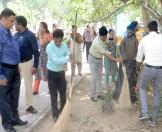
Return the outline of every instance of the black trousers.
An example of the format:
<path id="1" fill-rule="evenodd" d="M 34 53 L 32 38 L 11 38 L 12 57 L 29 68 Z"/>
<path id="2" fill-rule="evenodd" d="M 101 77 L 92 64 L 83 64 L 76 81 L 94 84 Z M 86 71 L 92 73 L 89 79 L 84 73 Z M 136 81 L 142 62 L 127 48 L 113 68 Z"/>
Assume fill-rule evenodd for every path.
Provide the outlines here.
<path id="1" fill-rule="evenodd" d="M 20 74 L 18 68 L 18 67 L 11 68 L 4 66 L 2 66 L 3 70 L 3 73 L 8 81 L 7 84 L 7 86 L 0 86 L 0 111 L 2 119 L 2 124 L 5 129 L 8 127 L 12 126 L 12 121 L 17 119 L 18 117 L 18 104 L 19 100 L 20 86 Z"/>
<path id="2" fill-rule="evenodd" d="M 92 42 L 85 42 L 86 48 L 86 54 L 87 60 L 88 62 L 88 57 L 90 48 L 92 44 Z"/>
<path id="3" fill-rule="evenodd" d="M 65 72 L 63 71 L 56 72 L 49 70 L 48 71 L 48 84 L 50 95 L 51 101 L 52 113 L 54 118 L 59 116 L 59 112 L 61 112 L 64 107 L 64 106 L 66 102 L 66 89 L 67 85 L 65 77 Z M 57 97 L 59 91 L 60 96 L 60 100 L 61 106 L 60 110 L 58 110 L 57 103 Z"/>
<path id="4" fill-rule="evenodd" d="M 123 62 L 126 68 L 126 72 L 129 85 L 130 98 L 132 103 L 135 103 L 133 102 L 137 101 L 136 93 L 135 88 L 137 81 L 137 76 L 135 68 L 136 68 L 136 61 L 134 60 L 127 60 Z M 124 77 L 124 75 L 122 69 L 122 65 L 120 64 L 118 73 L 117 78 L 115 90 L 113 92 L 113 97 L 114 99 L 118 99 L 120 95 L 123 83 Z"/>

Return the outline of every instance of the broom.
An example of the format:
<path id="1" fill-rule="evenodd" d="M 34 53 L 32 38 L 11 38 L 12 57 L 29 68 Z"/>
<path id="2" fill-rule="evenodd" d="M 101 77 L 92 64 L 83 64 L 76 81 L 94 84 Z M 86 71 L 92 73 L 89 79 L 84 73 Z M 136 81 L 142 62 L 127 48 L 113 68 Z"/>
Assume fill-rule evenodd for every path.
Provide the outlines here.
<path id="1" fill-rule="evenodd" d="M 70 97 L 72 93 L 73 90 L 73 82 L 74 76 L 75 75 L 71 74 L 70 81 L 68 84 L 70 88 L 72 88 L 72 89 L 69 89 L 67 91 L 67 98 L 70 102 L 71 98 L 72 97 Z M 75 44 L 76 46 L 75 42 L 76 36 L 74 33 L 74 38 L 73 43 L 71 49 L 72 47 L 71 52 L 72 50 L 72 55 L 71 58 L 72 56 L 71 61 L 71 65 L 76 63 L 76 59 L 75 50 Z M 75 27 L 77 24 L 77 20 L 78 12 L 78 8 L 75 15 Z"/>
<path id="2" fill-rule="evenodd" d="M 129 90 L 129 86 L 126 73 L 126 69 L 125 65 L 122 65 L 122 69 L 124 74 L 124 78 L 122 87 L 121 92 L 119 98 L 119 99 L 116 103 L 114 100 L 114 110 L 129 110 L 131 107 L 131 103 Z"/>
<path id="3" fill-rule="evenodd" d="M 102 104 L 102 111 L 105 112 L 113 112 L 114 111 L 114 107 L 113 94 L 113 89 L 116 89 L 112 87 L 114 86 L 110 85 L 112 86 L 108 86 L 110 87 L 108 88 L 106 93 L 104 97 L 103 95 L 103 98 L 102 101 L 103 99 Z M 117 63 L 118 69 L 119 67 L 119 63 Z"/>
<path id="4" fill-rule="evenodd" d="M 124 79 L 122 84 L 121 82 L 122 86 L 122 87 L 120 95 L 118 101 L 114 101 L 113 98 L 113 91 L 112 89 L 114 88 L 110 87 L 109 88 L 105 96 L 104 95 L 104 99 L 102 103 L 102 108 L 103 112 L 112 112 L 116 110 L 129 110 L 131 107 L 131 103 L 129 90 L 129 86 L 126 73 L 126 69 L 124 65 L 122 63 L 122 70 L 124 75 Z M 118 65 L 119 67 L 119 64 Z"/>

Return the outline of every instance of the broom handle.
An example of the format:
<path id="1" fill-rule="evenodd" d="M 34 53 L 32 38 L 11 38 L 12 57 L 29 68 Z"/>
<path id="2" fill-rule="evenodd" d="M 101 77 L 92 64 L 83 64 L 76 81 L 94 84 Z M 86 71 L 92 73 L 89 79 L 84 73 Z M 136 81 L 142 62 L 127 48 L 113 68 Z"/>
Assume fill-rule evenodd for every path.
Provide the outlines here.
<path id="1" fill-rule="evenodd" d="M 76 34 L 74 34 L 74 38 L 73 47 L 73 55 L 75 52 L 75 44 Z M 75 26 L 77 26 L 77 19 L 78 13 L 78 9 L 77 9 L 75 17 Z M 73 81 L 73 76 L 75 76 L 71 74 L 71 85 Z M 75 59 L 75 58 L 74 57 L 74 59 Z"/>

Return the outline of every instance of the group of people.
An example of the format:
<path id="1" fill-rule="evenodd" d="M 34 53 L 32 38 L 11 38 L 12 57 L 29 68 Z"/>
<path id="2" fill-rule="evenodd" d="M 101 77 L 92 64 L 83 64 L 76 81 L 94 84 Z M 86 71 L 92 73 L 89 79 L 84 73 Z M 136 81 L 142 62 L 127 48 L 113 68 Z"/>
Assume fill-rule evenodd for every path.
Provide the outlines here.
<path id="1" fill-rule="evenodd" d="M 137 79 L 140 78 L 140 88 L 141 114 L 139 118 L 141 120 L 149 118 L 146 95 L 147 82 L 151 80 L 153 84 L 153 110 L 151 118 L 152 122 L 151 125 L 156 126 L 160 103 L 160 88 L 162 85 L 162 57 L 161 53 L 162 47 L 162 37 L 158 32 L 158 25 L 156 21 L 152 21 L 148 24 L 149 34 L 145 37 L 139 43 L 135 33 L 138 28 L 138 22 L 132 22 L 127 28 L 126 34 L 120 44 L 119 46 L 113 29 L 106 30 L 108 29 L 104 26 L 101 27 L 97 35 L 93 27 L 91 28 L 88 24 L 86 29 L 84 32 L 83 36 L 77 32 L 77 26 L 73 24 L 71 32 L 67 38 L 67 44 L 63 42 L 64 34 L 62 29 L 57 29 L 54 23 L 52 33 L 49 32 L 48 25 L 44 22 L 40 22 L 39 31 L 35 34 L 27 28 L 27 19 L 23 16 L 17 16 L 11 9 L 5 8 L 0 15 L 0 105 L 0 111 L 2 119 L 2 125 L 7 132 L 16 132 L 14 125 L 24 125 L 28 123 L 28 121 L 22 121 L 19 116 L 18 108 L 19 96 L 20 92 L 21 76 L 24 80 L 26 93 L 25 99 L 26 103 L 26 111 L 35 114 L 38 112 L 33 106 L 33 95 L 39 94 L 40 80 L 47 81 L 51 100 L 52 115 L 55 122 L 56 122 L 66 103 L 66 92 L 67 84 L 65 76 L 67 63 L 71 61 L 71 75 L 75 76 L 76 64 L 78 69 L 78 75 L 82 77 L 82 51 L 86 46 L 86 56 L 89 64 L 91 76 L 90 91 L 90 97 L 92 101 L 96 102 L 102 93 L 102 75 L 103 63 L 105 70 L 105 86 L 109 87 L 110 80 L 109 77 L 112 76 L 112 80 L 116 85 L 112 95 L 115 100 L 118 100 L 122 89 L 123 77 L 122 64 L 125 65 L 129 85 L 130 97 L 132 103 L 136 103 L 137 99 L 135 88 L 137 84 Z M 141 62 L 143 62 L 144 67 L 139 78 L 137 73 L 140 69 Z M 60 110 L 57 106 L 57 101 L 58 91 L 60 95 Z M 14 25 L 17 32 L 13 36 L 10 30 Z M 33 75 L 34 77 L 34 83 L 33 80 Z M 82 43 L 84 44 L 82 48 Z"/>
<path id="2" fill-rule="evenodd" d="M 149 33 L 145 36 L 139 42 L 136 36 L 136 32 L 138 29 L 138 21 L 133 21 L 128 27 L 125 35 L 119 45 L 117 45 L 117 41 L 114 35 L 115 32 L 111 28 L 108 32 L 107 27 L 103 26 L 99 29 L 99 36 L 96 37 L 92 43 L 89 53 L 88 60 L 91 74 L 90 93 L 90 97 L 93 102 L 97 102 L 98 98 L 100 98 L 102 94 L 102 75 L 103 63 L 105 68 L 105 85 L 108 89 L 110 81 L 109 82 L 110 73 L 112 76 L 112 81 L 115 82 L 115 88 L 112 93 L 112 96 L 114 100 L 118 101 L 122 88 L 124 76 L 122 69 L 122 65 L 124 65 L 126 69 L 127 80 L 129 85 L 130 100 L 133 105 L 137 100 L 136 89 L 137 91 L 137 80 L 139 80 L 139 91 L 141 106 L 141 113 L 139 117 L 140 120 L 149 119 L 151 120 L 151 126 L 155 127 L 157 125 L 157 121 L 160 108 L 160 91 L 162 87 L 162 56 L 161 52 L 162 48 L 162 35 L 158 31 L 158 23 L 155 21 L 151 21 L 148 26 Z M 147 85 L 150 80 L 152 82 L 153 92 L 153 98 L 152 113 L 150 114 L 148 109 L 147 102 Z M 141 68 L 141 64 L 143 61 L 143 68 Z M 104 64 L 103 61 L 103 56 L 104 58 Z"/>
<path id="3" fill-rule="evenodd" d="M 77 32 L 77 26 L 73 24 L 71 32 L 67 38 L 67 45 L 63 41 L 64 35 L 63 30 L 57 28 L 55 24 L 52 25 L 53 29 L 52 33 L 49 32 L 47 23 L 43 22 L 40 22 L 38 31 L 36 34 L 31 31 L 27 28 L 27 19 L 23 16 L 17 16 L 10 8 L 5 8 L 0 15 L 0 80 L 0 111 L 2 119 L 2 125 L 7 132 L 16 132 L 14 125 L 24 125 L 28 123 L 28 121 L 24 121 L 20 119 L 18 110 L 18 106 L 21 82 L 21 78 L 23 78 L 25 86 L 25 93 L 26 111 L 32 114 L 36 114 L 38 111 L 34 108 L 33 103 L 33 95 L 39 94 L 39 89 L 41 80 L 48 82 L 48 86 L 51 100 L 51 105 L 53 118 L 55 122 L 56 122 L 65 104 L 66 100 L 66 88 L 67 86 L 65 77 L 66 67 L 68 62 L 71 62 L 71 75 L 75 77 L 75 70 L 77 64 L 78 71 L 78 75 L 82 77 L 82 46 L 83 40 L 86 46 L 87 54 L 88 57 L 89 49 L 89 43 L 92 43 L 94 37 L 92 32 L 89 26 L 87 26 L 87 30 L 85 30 L 84 36 Z M 57 103 L 57 95 L 59 91 L 61 106 L 58 110 Z M 11 32 L 13 27 L 15 25 L 16 33 Z"/>
<path id="4" fill-rule="evenodd" d="M 38 94 L 39 85 L 41 80 L 48 81 L 47 70 L 47 55 L 46 50 L 47 44 L 51 42 L 52 36 L 58 38 L 62 41 L 63 35 L 62 30 L 56 30 L 56 32 L 52 34 L 48 31 L 48 27 L 45 22 L 41 22 L 40 24 L 38 33 L 36 35 L 27 28 L 27 19 L 23 16 L 18 16 L 10 9 L 6 8 L 1 12 L 0 17 L 0 75 L 0 104 L 1 102 L 0 111 L 2 119 L 2 124 L 4 128 L 8 132 L 15 132 L 14 125 L 24 125 L 28 123 L 28 121 L 22 121 L 19 117 L 18 106 L 20 90 L 21 78 L 25 79 L 24 80 L 26 93 L 25 99 L 26 103 L 26 112 L 29 112 L 35 115 L 38 111 L 33 107 L 33 94 Z M 58 87 L 63 87 L 56 85 L 51 85 L 49 80 L 49 90 L 52 99 L 53 92 L 51 92 L 50 88 L 54 86 L 54 88 L 58 86 Z M 11 30 L 14 24 L 15 25 L 16 33 L 12 36 Z M 34 85 L 33 84 L 33 75 L 35 76 Z M 68 55 L 67 51 L 67 54 L 61 53 L 62 56 Z M 65 84 L 62 89 L 67 89 Z M 65 98 L 65 94 L 61 97 Z M 62 103 L 63 104 L 65 103 L 65 99 Z M 57 72 L 62 69 L 59 68 Z M 64 94 L 66 91 L 63 90 Z M 54 83 L 53 81 L 52 79 L 52 83 Z M 59 64 L 54 64 L 57 65 Z M 62 81 L 62 76 L 61 79 Z M 68 47 L 67 50 L 68 51 Z"/>

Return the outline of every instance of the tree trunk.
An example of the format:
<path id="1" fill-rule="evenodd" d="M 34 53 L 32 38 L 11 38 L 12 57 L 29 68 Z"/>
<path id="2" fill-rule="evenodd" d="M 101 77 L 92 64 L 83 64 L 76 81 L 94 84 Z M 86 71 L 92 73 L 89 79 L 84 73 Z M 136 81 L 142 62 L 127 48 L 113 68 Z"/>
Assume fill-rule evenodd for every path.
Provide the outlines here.
<path id="1" fill-rule="evenodd" d="M 144 31 L 147 32 L 148 31 L 147 27 L 149 20 L 148 11 L 142 6 L 141 5 L 142 9 L 142 15 L 144 27 Z M 147 4 L 148 0 L 142 0 L 143 4 Z"/>
<path id="2" fill-rule="evenodd" d="M 162 6 L 162 0 L 160 0 L 161 8 Z"/>
<path id="3" fill-rule="evenodd" d="M 2 0 L 2 2 L 3 8 L 7 8 L 7 3 L 11 0 Z"/>
<path id="4" fill-rule="evenodd" d="M 159 22 L 161 31 L 162 29 L 162 16 L 161 14 Z M 162 0 L 160 0 L 161 8 L 162 6 Z"/>

